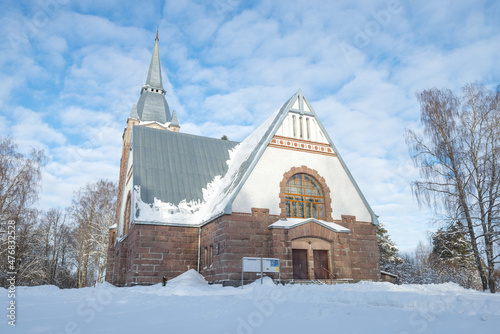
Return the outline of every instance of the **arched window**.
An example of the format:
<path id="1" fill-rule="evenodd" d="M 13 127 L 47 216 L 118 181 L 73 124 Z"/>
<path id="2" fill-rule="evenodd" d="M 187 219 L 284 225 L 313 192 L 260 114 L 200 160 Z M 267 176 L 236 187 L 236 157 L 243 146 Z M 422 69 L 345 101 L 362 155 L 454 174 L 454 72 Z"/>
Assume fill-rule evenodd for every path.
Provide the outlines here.
<path id="1" fill-rule="evenodd" d="M 301 173 L 291 176 L 287 183 L 285 190 L 286 216 L 293 218 L 312 218 L 325 219 L 325 198 L 323 190 L 317 180 L 308 174 Z"/>

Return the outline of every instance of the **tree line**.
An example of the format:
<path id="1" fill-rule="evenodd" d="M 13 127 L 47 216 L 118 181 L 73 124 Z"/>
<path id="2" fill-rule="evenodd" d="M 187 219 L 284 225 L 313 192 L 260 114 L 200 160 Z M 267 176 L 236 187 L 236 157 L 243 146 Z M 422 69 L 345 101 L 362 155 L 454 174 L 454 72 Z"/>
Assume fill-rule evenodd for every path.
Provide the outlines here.
<path id="1" fill-rule="evenodd" d="M 86 185 L 74 193 L 71 204 L 68 208 L 53 208 L 46 210 L 38 210 L 35 206 L 40 188 L 42 171 L 47 159 L 43 151 L 33 150 L 27 154 L 19 154 L 16 143 L 10 138 L 0 138 L 0 241 L 2 245 L 0 249 L 0 285 L 5 286 L 8 272 L 16 271 L 17 285 L 35 285 L 52 284 L 61 288 L 84 287 L 104 281 L 109 227 L 113 224 L 116 210 L 116 202 L 117 184 L 107 180 L 100 180 Z M 7 224 L 15 221 L 16 242 L 15 247 L 15 270 L 11 270 L 7 250 Z"/>
<path id="2" fill-rule="evenodd" d="M 455 283 L 467 289 L 483 290 L 483 286 L 470 247 L 467 234 L 462 231 L 462 227 L 458 224 L 439 229 L 430 235 L 429 242 L 420 242 L 414 251 L 408 252 L 400 252 L 398 248 L 390 238 L 383 224 L 378 226 L 377 230 L 380 258 L 380 266 L 381 270 L 397 275 L 396 284 L 437 284 L 450 282 Z M 499 292 L 500 272 L 496 271 L 492 277 L 497 282 L 495 292 Z"/>

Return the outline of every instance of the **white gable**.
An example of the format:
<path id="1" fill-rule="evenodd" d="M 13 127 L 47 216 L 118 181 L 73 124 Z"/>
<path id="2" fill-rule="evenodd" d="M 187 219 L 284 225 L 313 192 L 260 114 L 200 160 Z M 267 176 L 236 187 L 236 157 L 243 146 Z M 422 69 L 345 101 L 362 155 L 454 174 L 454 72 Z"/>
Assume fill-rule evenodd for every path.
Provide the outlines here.
<path id="1" fill-rule="evenodd" d="M 277 136 L 292 138 L 308 141 L 323 143 L 328 143 L 328 141 L 317 121 L 316 117 L 314 115 L 304 114 L 296 113 L 298 112 L 289 111 L 283 122 L 276 132 Z"/>
<path id="2" fill-rule="evenodd" d="M 301 90 L 284 104 L 268 128 L 264 136 L 252 155 L 250 164 L 241 164 L 249 168 L 241 173 L 241 177 L 233 189 L 237 189 L 225 210 L 226 213 L 237 212 L 250 213 L 252 207 L 269 208 L 271 214 L 278 215 L 282 212 L 279 207 L 280 201 L 280 184 L 285 174 L 295 167 L 305 166 L 324 178 L 330 192 L 333 219 L 341 219 L 342 215 L 355 215 L 358 221 L 372 222 L 378 224 L 377 216 L 373 212 L 346 166 Z"/>

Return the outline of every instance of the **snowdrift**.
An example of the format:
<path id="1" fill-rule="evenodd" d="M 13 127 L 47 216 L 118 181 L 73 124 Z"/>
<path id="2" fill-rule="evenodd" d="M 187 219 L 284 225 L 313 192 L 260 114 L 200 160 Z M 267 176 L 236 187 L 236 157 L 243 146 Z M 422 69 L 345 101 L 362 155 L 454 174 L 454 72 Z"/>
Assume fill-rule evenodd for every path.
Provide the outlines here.
<path id="1" fill-rule="evenodd" d="M 29 287 L 18 287 L 16 298 L 18 314 L 16 328 L 9 326 L 5 320 L 0 326 L 0 332 L 5 333 L 150 333 L 157 332 L 180 333 L 305 333 L 311 330 L 328 333 L 465 333 L 477 332 L 496 333 L 500 327 L 500 296 L 471 290 L 466 290 L 455 284 L 397 286 L 389 283 L 365 282 L 332 286 L 324 285 L 276 285 L 267 277 L 262 285 L 259 280 L 241 289 L 208 284 L 203 277 L 194 270 L 189 271 L 169 281 L 165 287 L 161 285 L 117 288 L 107 283 L 92 288 L 61 290 L 53 286 Z M 1 288 L 0 292 L 7 298 L 7 290 Z"/>

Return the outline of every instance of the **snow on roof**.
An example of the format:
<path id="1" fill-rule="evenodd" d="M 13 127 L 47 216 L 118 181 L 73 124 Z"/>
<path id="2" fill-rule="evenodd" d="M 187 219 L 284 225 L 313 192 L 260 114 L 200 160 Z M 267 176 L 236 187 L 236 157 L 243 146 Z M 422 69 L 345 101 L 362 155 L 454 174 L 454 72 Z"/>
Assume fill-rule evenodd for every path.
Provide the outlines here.
<path id="1" fill-rule="evenodd" d="M 289 229 L 311 222 L 313 222 L 336 232 L 343 233 L 350 233 L 350 230 L 340 225 L 330 222 L 313 218 L 287 218 L 285 219 L 281 219 L 272 224 L 267 228 L 271 229 L 275 228 L 282 229 Z"/>
<path id="2" fill-rule="evenodd" d="M 172 123 L 170 122 L 161 123 L 157 121 L 139 121 L 139 125 L 145 126 L 148 125 L 155 124 L 160 126 L 166 129 Z"/>
<path id="3" fill-rule="evenodd" d="M 399 276 L 395 274 L 394 274 L 384 271 L 381 270 L 381 272 L 380 270 L 381 274 L 387 275 L 393 277 L 397 278 Z"/>
<path id="4" fill-rule="evenodd" d="M 136 220 L 134 222 L 141 224 L 160 224 L 186 226 L 196 226 L 200 224 L 207 209 L 207 202 L 219 186 L 221 177 L 217 175 L 212 182 L 208 184 L 206 188 L 202 189 L 203 196 L 203 200 L 181 201 L 178 205 L 163 202 L 155 197 L 152 204 L 146 203 L 142 201 L 141 196 L 140 186 L 134 186 L 134 195 L 135 203 L 134 207 Z"/>
<path id="5" fill-rule="evenodd" d="M 205 137 L 138 126 L 134 126 L 131 143 L 133 163 L 133 184 L 140 187 L 140 196 L 133 196 L 134 202 L 141 201 L 152 208 L 171 202 L 170 209 L 175 210 L 183 201 L 190 206 L 199 205 L 207 199 L 203 193 L 204 187 L 207 191 L 221 176 L 226 174 L 228 167 L 227 162 L 230 158 L 230 151 L 240 143 L 232 141 Z M 137 216 L 133 217 L 143 221 L 144 219 Z M 147 212 L 147 207 L 143 206 Z"/>
<path id="6" fill-rule="evenodd" d="M 256 157 L 261 155 L 268 145 L 265 145 L 270 134 L 274 134 L 275 128 L 281 124 L 276 121 L 278 113 L 284 108 L 282 107 L 276 111 L 251 134 L 241 143 L 234 148 L 230 153 L 230 158 L 227 162 L 229 168 L 227 172 L 220 181 L 220 187 L 207 202 L 206 212 L 203 216 L 203 223 L 207 222 L 215 217 L 224 213 L 229 213 L 227 208 L 233 200 L 235 196 L 248 176 L 247 172 L 251 171 L 251 167 L 252 163 L 256 162 Z"/>
<path id="7" fill-rule="evenodd" d="M 272 114 L 266 121 L 241 143 L 235 146 L 229 153 L 229 158 L 226 162 L 228 166 L 228 170 L 224 176 L 215 176 L 213 180 L 202 190 L 204 199 L 195 201 L 182 201 L 177 205 L 170 203 L 165 203 L 155 197 L 153 204 L 149 204 L 142 201 L 140 187 L 136 186 L 134 189 L 136 223 L 148 224 L 147 223 L 175 225 L 185 225 L 196 226 L 207 222 L 214 218 L 223 214 L 235 195 L 239 188 L 240 183 L 242 183 L 244 174 L 248 169 L 257 154 L 265 149 L 267 145 L 262 145 L 267 134 L 271 132 L 272 125 L 277 126 L 276 118 L 281 108 Z"/>

